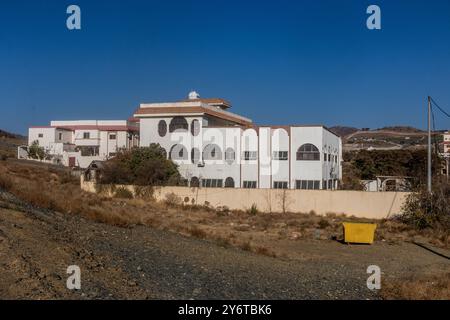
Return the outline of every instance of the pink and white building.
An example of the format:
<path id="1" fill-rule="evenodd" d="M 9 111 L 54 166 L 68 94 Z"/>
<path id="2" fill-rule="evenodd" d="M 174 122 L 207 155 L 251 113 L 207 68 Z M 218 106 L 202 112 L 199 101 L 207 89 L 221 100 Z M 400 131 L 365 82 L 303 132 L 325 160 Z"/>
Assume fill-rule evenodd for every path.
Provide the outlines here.
<path id="1" fill-rule="evenodd" d="M 129 149 L 139 145 L 139 124 L 135 119 L 128 120 L 92 120 L 70 121 L 51 121 L 50 126 L 34 126 L 29 128 L 28 141 L 28 147 L 37 142 L 39 146 L 43 148 L 47 156 L 44 161 L 67 166 L 85 168 L 94 160 L 106 160 L 114 156 L 119 149 Z M 19 158 L 28 158 L 27 148 L 19 148 Z"/>
<path id="2" fill-rule="evenodd" d="M 311 189 L 338 189 L 342 176 L 342 139 L 322 125 L 255 125 L 252 120 L 229 111 L 232 104 L 221 98 L 203 99 L 195 92 L 191 92 L 187 99 L 174 102 L 141 104 L 134 114 L 130 121 L 52 121 L 49 127 L 33 127 L 29 129 L 29 145 L 36 141 L 52 156 L 50 161 L 68 166 L 86 168 L 93 160 L 106 160 L 114 156 L 120 148 L 128 149 L 137 146 L 145 147 L 157 142 L 165 151 L 167 156 L 179 166 L 180 173 L 188 186 L 250 188 Z"/>

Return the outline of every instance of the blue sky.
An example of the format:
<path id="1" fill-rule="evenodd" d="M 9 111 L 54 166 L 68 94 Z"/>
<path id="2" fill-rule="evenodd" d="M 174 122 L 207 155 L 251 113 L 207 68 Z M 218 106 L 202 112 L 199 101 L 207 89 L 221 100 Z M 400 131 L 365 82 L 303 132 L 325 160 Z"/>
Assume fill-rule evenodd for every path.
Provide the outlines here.
<path id="1" fill-rule="evenodd" d="M 425 129 L 426 97 L 430 94 L 443 108 L 450 109 L 450 0 L 332 1 L 250 1 L 187 1 L 115 1 L 85 0 L 61 1 L 15 1 L 0 3 L 0 128 L 25 134 L 29 125 L 44 125 L 53 119 L 126 119 L 140 103 L 182 100 L 190 90 L 196 90 L 204 97 L 221 97 L 232 101 L 232 111 L 251 118 L 258 124 L 306 124 L 343 125 L 375 128 L 390 125 L 411 125 Z M 82 13 L 82 31 L 69 31 L 66 27 L 66 7 L 71 4 L 80 5 Z M 371 4 L 380 5 L 382 17 L 382 30 L 366 29 L 366 7 Z M 437 128 L 450 128 L 449 121 L 436 113 Z"/>

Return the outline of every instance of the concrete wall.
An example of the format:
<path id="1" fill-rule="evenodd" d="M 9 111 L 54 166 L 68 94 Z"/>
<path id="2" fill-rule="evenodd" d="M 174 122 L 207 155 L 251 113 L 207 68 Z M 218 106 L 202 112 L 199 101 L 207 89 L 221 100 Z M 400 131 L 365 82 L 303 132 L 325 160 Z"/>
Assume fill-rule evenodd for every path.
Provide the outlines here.
<path id="1" fill-rule="evenodd" d="M 202 205 L 208 202 L 212 207 L 225 206 L 231 209 L 245 210 L 256 204 L 259 211 L 264 212 L 283 212 L 283 201 L 285 205 L 285 211 L 307 213 L 313 210 L 320 215 L 324 215 L 328 213 L 344 214 L 356 217 L 378 219 L 386 218 L 401 212 L 401 208 L 408 194 L 404 192 L 375 192 L 349 191 L 305 190 L 254 189 L 222 188 L 200 188 L 178 187 L 157 187 L 154 193 L 156 200 L 161 201 L 165 200 L 167 194 L 173 193 L 177 195 L 183 200 L 187 199 L 191 204 L 193 199 L 196 204 Z M 85 182 L 82 178 L 81 188 L 89 192 L 96 192 L 95 184 L 91 182 Z M 132 190 L 133 186 L 127 186 Z"/>

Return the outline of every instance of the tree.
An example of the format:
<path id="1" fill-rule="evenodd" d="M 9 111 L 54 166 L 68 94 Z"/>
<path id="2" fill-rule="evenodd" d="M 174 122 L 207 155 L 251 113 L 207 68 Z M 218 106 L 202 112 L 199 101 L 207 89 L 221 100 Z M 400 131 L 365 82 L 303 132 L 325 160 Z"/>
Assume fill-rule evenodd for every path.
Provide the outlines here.
<path id="1" fill-rule="evenodd" d="M 158 144 L 152 144 L 148 147 L 135 148 L 131 150 L 122 150 L 113 158 L 107 161 L 104 166 L 100 171 L 99 182 L 103 184 L 130 184 L 143 186 L 172 185 L 176 185 L 180 184 L 181 180 L 177 165 L 172 161 L 167 159 L 164 149 Z"/>
<path id="2" fill-rule="evenodd" d="M 42 160 L 45 158 L 46 158 L 46 153 L 44 149 L 44 148 L 39 146 L 39 142 L 36 140 L 34 141 L 33 141 L 31 145 L 28 149 L 28 153 L 31 158 L 33 159 L 37 159 Z"/>

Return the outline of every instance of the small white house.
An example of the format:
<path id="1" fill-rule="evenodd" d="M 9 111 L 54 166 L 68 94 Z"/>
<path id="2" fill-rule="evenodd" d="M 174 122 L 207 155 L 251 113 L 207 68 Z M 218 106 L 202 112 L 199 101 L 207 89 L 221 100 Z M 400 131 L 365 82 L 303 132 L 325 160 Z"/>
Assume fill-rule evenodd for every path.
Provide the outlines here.
<path id="1" fill-rule="evenodd" d="M 105 160 L 115 155 L 119 149 L 128 149 L 139 145 L 139 125 L 135 118 L 128 120 L 92 120 L 70 121 L 51 121 L 50 126 L 35 126 L 29 128 L 28 141 L 28 149 L 34 142 L 44 149 L 47 158 L 44 161 L 67 166 L 85 168 L 94 160 Z M 23 148 L 19 148 L 19 158 L 29 158 L 28 154 Z"/>

